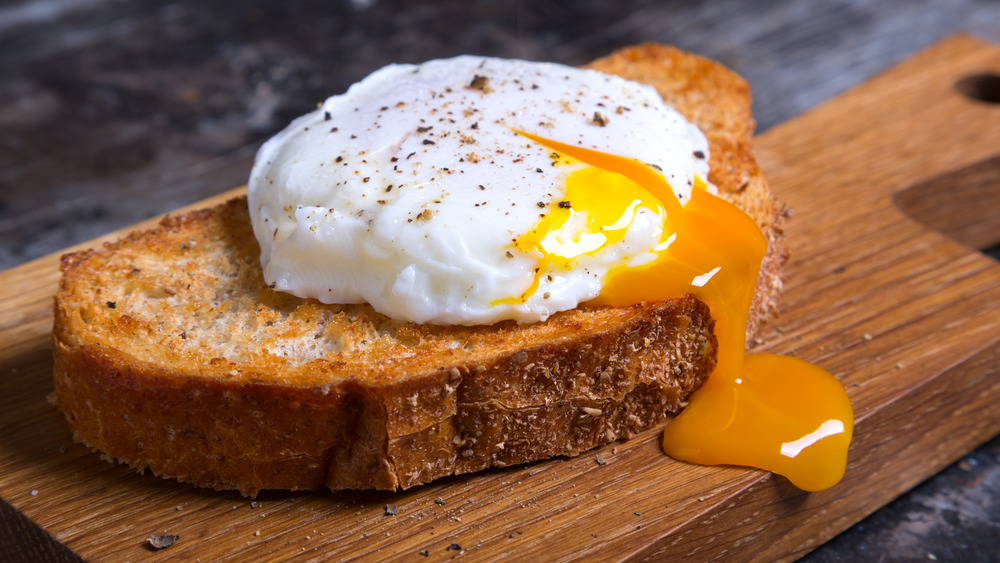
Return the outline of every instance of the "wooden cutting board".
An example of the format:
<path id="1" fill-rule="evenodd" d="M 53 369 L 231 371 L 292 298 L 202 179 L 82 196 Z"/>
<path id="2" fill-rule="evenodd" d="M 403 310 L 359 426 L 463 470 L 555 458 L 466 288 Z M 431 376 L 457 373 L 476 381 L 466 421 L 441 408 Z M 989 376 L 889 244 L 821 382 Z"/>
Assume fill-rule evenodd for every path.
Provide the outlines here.
<path id="1" fill-rule="evenodd" d="M 792 251 L 782 318 L 767 329 L 758 349 L 794 354 L 825 366 L 845 383 L 858 419 L 845 480 L 831 490 L 810 494 L 797 490 L 780 477 L 743 468 L 690 466 L 663 456 L 657 430 L 575 457 L 449 478 L 407 492 L 263 493 L 255 500 L 193 488 L 105 462 L 72 441 L 61 415 L 45 399 L 51 391 L 51 299 L 58 279 L 57 256 L 49 256 L 0 274 L 0 497 L 83 558 L 125 560 L 313 557 L 317 559 L 497 560 L 642 559 L 671 557 L 773 560 L 800 557 L 1000 431 L 1000 265 L 973 249 L 1000 243 L 1000 105 L 968 97 L 1000 99 L 1000 48 L 961 35 L 939 44 L 828 103 L 759 137 L 759 158 L 778 195 L 795 210 L 786 227 Z M 147 536 L 164 532 L 180 536 L 171 547 L 155 552 L 145 547 Z"/>

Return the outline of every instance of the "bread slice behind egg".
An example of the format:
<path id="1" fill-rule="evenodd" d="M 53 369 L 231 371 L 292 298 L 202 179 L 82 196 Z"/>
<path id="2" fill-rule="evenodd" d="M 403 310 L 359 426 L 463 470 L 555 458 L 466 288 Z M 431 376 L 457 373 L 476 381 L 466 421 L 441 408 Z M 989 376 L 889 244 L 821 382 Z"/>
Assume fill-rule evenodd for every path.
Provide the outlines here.
<path id="1" fill-rule="evenodd" d="M 55 301 L 54 350 L 54 393 L 76 440 L 134 468 L 207 488 L 234 489 L 251 496 L 263 489 L 401 489 L 449 475 L 517 464 L 558 455 L 572 455 L 649 429 L 677 410 L 714 368 L 716 342 L 708 307 L 691 296 L 624 307 L 579 307 L 534 324 L 501 323 L 476 327 L 421 325 L 393 321 L 364 305 L 326 305 L 271 290 L 264 281 L 244 197 L 215 208 L 163 220 L 157 229 L 134 233 L 103 248 L 68 254 L 62 258 L 63 277 Z M 749 86 L 718 63 L 665 46 L 644 45 L 621 50 L 591 64 L 592 68 L 653 85 L 667 101 L 703 130 L 711 145 L 711 179 L 723 195 L 754 216 L 770 245 L 758 280 L 748 333 L 774 312 L 785 254 L 781 239 L 780 212 L 753 157 Z"/>

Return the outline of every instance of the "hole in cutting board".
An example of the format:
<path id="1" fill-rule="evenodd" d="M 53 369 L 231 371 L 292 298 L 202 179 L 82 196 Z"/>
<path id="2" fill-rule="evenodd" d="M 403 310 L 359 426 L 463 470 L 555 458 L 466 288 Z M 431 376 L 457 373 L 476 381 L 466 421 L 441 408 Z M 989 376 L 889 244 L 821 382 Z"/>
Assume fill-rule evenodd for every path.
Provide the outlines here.
<path id="1" fill-rule="evenodd" d="M 962 244 L 990 255 L 995 259 L 1000 259 L 1000 156 L 996 156 L 934 178 L 901 191 L 894 196 L 894 204 L 912 218 Z"/>
<path id="2" fill-rule="evenodd" d="M 1000 104 L 1000 75 L 988 72 L 969 75 L 959 80 L 955 84 L 955 88 L 958 92 L 967 97 L 978 101 L 996 104 Z"/>

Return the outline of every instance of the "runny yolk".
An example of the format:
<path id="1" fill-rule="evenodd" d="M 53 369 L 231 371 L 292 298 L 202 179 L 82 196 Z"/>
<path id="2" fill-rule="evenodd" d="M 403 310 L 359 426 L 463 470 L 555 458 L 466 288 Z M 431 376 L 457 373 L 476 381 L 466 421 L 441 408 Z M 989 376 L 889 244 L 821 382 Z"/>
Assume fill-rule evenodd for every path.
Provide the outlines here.
<path id="1" fill-rule="evenodd" d="M 615 306 L 670 299 L 691 293 L 710 307 L 718 343 L 716 367 L 704 385 L 691 396 L 688 406 L 664 429 L 663 448 L 674 459 L 705 465 L 731 464 L 756 467 L 781 474 L 802 490 L 817 491 L 834 486 L 844 475 L 853 426 L 853 412 L 845 390 L 838 380 L 823 369 L 797 358 L 773 354 L 744 354 L 746 325 L 758 271 L 768 245 L 758 225 L 738 207 L 696 185 L 689 202 L 682 206 L 661 173 L 638 161 L 598 152 L 519 132 L 554 151 L 593 166 L 593 172 L 574 171 L 567 185 L 567 198 L 600 203 L 583 207 L 592 213 L 585 233 L 575 240 L 559 241 L 556 232 L 569 218 L 568 214 L 544 218 L 514 246 L 542 252 L 541 272 L 551 263 L 567 264 L 577 255 L 590 252 L 622 238 L 637 206 L 646 206 L 665 217 L 663 238 L 656 260 L 641 266 L 619 267 L 608 273 L 601 295 L 588 303 Z M 589 192 L 581 185 L 596 179 Z"/>
<path id="2" fill-rule="evenodd" d="M 540 255 L 533 282 L 522 295 L 499 300 L 495 303 L 521 304 L 538 289 L 540 276 L 549 271 L 561 269 L 568 270 L 577 257 L 594 253 L 607 245 L 619 243 L 625 236 L 640 206 L 656 212 L 663 221 L 667 216 L 658 201 L 646 190 L 622 174 L 597 167 L 587 167 L 572 172 L 566 180 L 566 199 L 546 207 L 537 224 L 515 242 L 514 248 Z"/>

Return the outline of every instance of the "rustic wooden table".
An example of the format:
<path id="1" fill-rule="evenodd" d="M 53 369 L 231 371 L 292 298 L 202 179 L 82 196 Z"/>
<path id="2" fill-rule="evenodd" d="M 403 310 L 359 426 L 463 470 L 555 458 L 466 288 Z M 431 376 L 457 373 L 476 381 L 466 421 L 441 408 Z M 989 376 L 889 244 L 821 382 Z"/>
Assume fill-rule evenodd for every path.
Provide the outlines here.
<path id="1" fill-rule="evenodd" d="M 290 3 L 263 0 L 238 7 L 227 2 L 90 0 L 85 2 L 4 1 L 0 15 L 0 271 L 245 183 L 256 146 L 290 120 L 385 63 L 417 61 L 466 52 L 580 64 L 620 46 L 651 40 L 670 43 L 717 59 L 738 71 L 754 85 L 759 130 L 764 131 L 848 89 L 946 36 L 963 31 L 1000 44 L 1000 5 L 987 0 L 842 2 L 725 1 L 703 4 L 638 0 L 561 2 L 373 0 Z M 870 560 L 996 560 L 999 556 L 1000 440 L 994 439 L 935 477 L 807 556 L 812 561 L 841 561 L 859 553 Z M 73 560 L 74 556 L 6 504 L 0 501 L 0 560 Z"/>

